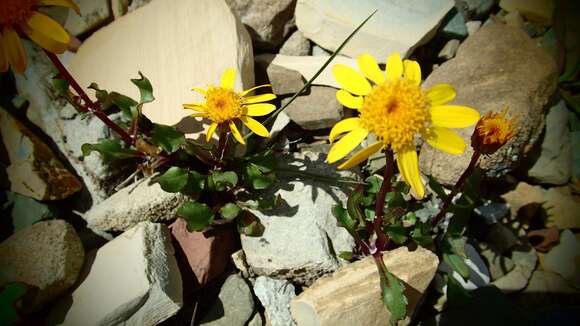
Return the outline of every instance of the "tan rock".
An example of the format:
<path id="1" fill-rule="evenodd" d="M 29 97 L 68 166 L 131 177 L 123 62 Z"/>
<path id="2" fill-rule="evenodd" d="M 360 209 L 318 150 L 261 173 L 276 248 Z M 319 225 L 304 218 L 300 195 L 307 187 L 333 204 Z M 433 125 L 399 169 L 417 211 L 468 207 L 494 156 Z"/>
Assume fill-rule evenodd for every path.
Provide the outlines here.
<path id="1" fill-rule="evenodd" d="M 534 215 L 535 211 L 539 208 L 544 199 L 542 188 L 538 186 L 533 186 L 523 182 L 519 182 L 514 190 L 506 193 L 501 196 L 510 206 L 511 217 L 515 217 L 518 216 L 518 212 L 523 215 L 530 216 Z M 519 210 L 523 208 L 529 212 L 521 211 Z"/>
<path id="2" fill-rule="evenodd" d="M 330 87 L 316 86 L 312 86 L 307 94 L 298 97 L 287 107 L 285 111 L 292 120 L 305 130 L 313 130 L 329 128 L 341 120 L 343 111 L 343 106 L 336 98 L 336 89 Z M 282 105 L 286 105 L 290 98 L 282 100 Z"/>
<path id="3" fill-rule="evenodd" d="M 370 256 L 360 261 L 347 265 L 331 275 L 320 279 L 291 301 L 290 308 L 297 325 L 301 326 L 320 325 L 358 325 L 362 326 L 371 325 L 385 325 L 391 315 L 381 301 L 379 278 L 376 265 Z M 435 254 L 421 247 L 410 253 L 407 248 L 403 247 L 383 254 L 383 259 L 388 270 L 405 283 L 406 290 L 405 294 L 409 302 L 407 309 L 407 316 L 411 316 L 416 307 L 435 274 L 439 262 Z"/>
<path id="4" fill-rule="evenodd" d="M 70 172 L 61 162 L 56 155 L 39 137 L 0 107 L 0 133 L 10 161 L 7 171 L 12 191 L 40 200 L 57 200 L 65 198 L 80 190 L 82 185 L 78 178 Z"/>
<path id="5" fill-rule="evenodd" d="M 566 186 L 551 188 L 545 193 L 545 202 L 544 206 L 547 210 L 548 216 L 547 226 L 556 226 L 560 229 L 575 229 L 580 228 L 580 196 L 572 194 L 570 187 Z"/>
<path id="6" fill-rule="evenodd" d="M 499 4 L 501 8 L 509 12 L 515 11 L 519 11 L 523 16 L 530 20 L 547 25 L 551 23 L 552 19 L 552 15 L 555 5 L 556 0 L 501 0 Z"/>
<path id="7" fill-rule="evenodd" d="M 78 235 L 72 226 L 63 220 L 51 220 L 37 223 L 14 234 L 0 244 L 0 285 L 10 282 L 22 282 L 39 288 L 38 295 L 34 298 L 30 308 L 35 309 L 59 296 L 74 284 L 79 276 L 84 260 L 84 250 Z"/>
<path id="8" fill-rule="evenodd" d="M 248 33 L 223 0 L 168 0 L 164 1 L 154 1 L 118 19 L 95 33 L 84 42 L 70 64 L 70 71 L 85 88 L 95 81 L 102 89 L 113 90 L 139 99 L 138 89 L 128 79 L 138 77 L 138 71 L 142 72 L 152 83 L 156 100 L 144 106 L 143 112 L 154 122 L 173 126 L 190 114 L 189 110 L 182 110 L 182 104 L 201 101 L 201 96 L 191 92 L 191 87 L 205 87 L 209 84 L 217 84 L 224 70 L 230 67 L 235 68 L 238 73 L 234 87 L 239 90 L 253 86 L 254 79 L 252 45 Z M 200 123 L 191 120 L 189 124 L 180 124 L 182 131 L 189 132 Z M 94 92 L 87 90 L 92 97 Z"/>

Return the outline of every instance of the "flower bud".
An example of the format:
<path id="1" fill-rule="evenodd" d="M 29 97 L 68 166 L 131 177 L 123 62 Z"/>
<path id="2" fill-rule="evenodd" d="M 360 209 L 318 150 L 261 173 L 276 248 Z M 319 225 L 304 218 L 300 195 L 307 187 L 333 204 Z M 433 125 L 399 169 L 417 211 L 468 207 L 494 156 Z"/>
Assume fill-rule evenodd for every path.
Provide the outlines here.
<path id="1" fill-rule="evenodd" d="M 471 144 L 474 150 L 482 154 L 493 154 L 509 140 L 514 136 L 514 128 L 515 118 L 509 119 L 506 118 L 508 109 L 507 107 L 500 113 L 492 112 L 488 112 L 479 120 L 471 137 Z"/>

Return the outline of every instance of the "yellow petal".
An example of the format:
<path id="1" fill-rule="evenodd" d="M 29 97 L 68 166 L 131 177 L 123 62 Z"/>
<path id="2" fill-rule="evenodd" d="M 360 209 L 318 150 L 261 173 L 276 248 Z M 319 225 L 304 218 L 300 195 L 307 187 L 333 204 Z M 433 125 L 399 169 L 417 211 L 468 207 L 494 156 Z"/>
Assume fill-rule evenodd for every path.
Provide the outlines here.
<path id="1" fill-rule="evenodd" d="M 206 141 L 209 142 L 213 135 L 215 131 L 218 126 L 218 124 L 216 123 L 212 123 L 209 127 L 207 131 L 206 137 Z"/>
<path id="2" fill-rule="evenodd" d="M 424 197 L 425 192 L 423 184 L 419 174 L 418 159 L 417 154 L 413 146 L 411 148 L 397 152 L 397 162 L 398 168 L 402 175 L 404 179 L 411 187 L 415 193 L 418 199 L 420 199 Z"/>
<path id="3" fill-rule="evenodd" d="M 435 106 L 430 108 L 430 113 L 433 126 L 437 127 L 456 128 L 463 128 L 468 127 L 476 123 L 480 119 L 480 114 L 475 110 L 469 107 L 454 105 L 442 105 L 440 106 Z"/>
<path id="4" fill-rule="evenodd" d="M 344 157 L 364 140 L 368 134 L 367 130 L 360 128 L 356 128 L 340 139 L 337 143 L 333 145 L 328 154 L 327 158 L 327 162 L 330 163 L 336 162 Z"/>
<path id="5" fill-rule="evenodd" d="M 252 118 L 248 117 L 241 117 L 240 120 L 252 131 L 256 134 L 262 137 L 269 137 L 269 133 L 267 129 L 259 122 Z"/>
<path id="6" fill-rule="evenodd" d="M 397 52 L 392 53 L 387 59 L 386 68 L 386 75 L 388 80 L 395 80 L 399 79 L 402 75 L 403 71 L 403 65 L 400 54 Z"/>
<path id="7" fill-rule="evenodd" d="M 0 72 L 4 72 L 8 70 L 9 66 L 8 60 L 5 53 L 5 51 L 4 49 L 8 46 L 4 44 L 2 35 L 2 31 L 0 29 Z"/>
<path id="8" fill-rule="evenodd" d="M 245 144 L 245 142 L 241 134 L 233 121 L 230 121 L 229 124 L 230 129 L 234 137 L 239 143 L 244 144 Z"/>
<path id="9" fill-rule="evenodd" d="M 364 100 L 362 96 L 355 96 L 350 93 L 342 89 L 337 91 L 336 96 L 337 100 L 343 105 L 348 108 L 355 109 L 359 109 L 362 107 Z"/>
<path id="10" fill-rule="evenodd" d="M 200 112 L 206 112 L 207 110 L 207 109 L 203 103 L 191 103 L 187 104 L 183 104 L 183 108 L 185 109 L 189 109 Z"/>
<path id="11" fill-rule="evenodd" d="M 253 103 L 258 103 L 272 100 L 276 98 L 276 95 L 274 94 L 269 93 L 267 94 L 263 94 L 246 97 L 244 99 L 244 103 L 248 104 Z"/>
<path id="12" fill-rule="evenodd" d="M 374 57 L 369 54 L 363 54 L 357 58 L 357 61 L 359 68 L 365 76 L 376 84 L 382 84 L 385 80 L 385 75 L 383 71 L 379 67 Z"/>
<path id="13" fill-rule="evenodd" d="M 257 89 L 265 87 L 270 87 L 273 85 L 269 84 L 266 84 L 262 85 L 256 86 L 244 91 L 240 94 L 241 97 L 245 97 L 248 94 Z"/>
<path id="14" fill-rule="evenodd" d="M 53 5 L 71 8 L 72 9 L 76 11 L 76 13 L 80 15 L 80 9 L 76 3 L 72 0 L 42 0 L 39 2 L 43 5 L 50 6 L 48 5 Z"/>
<path id="15" fill-rule="evenodd" d="M 428 99 L 432 106 L 436 106 L 445 104 L 451 101 L 455 98 L 456 94 L 455 90 L 452 85 L 446 84 L 437 84 L 431 88 L 426 91 L 426 95 Z"/>
<path id="16" fill-rule="evenodd" d="M 189 115 L 192 117 L 198 117 L 207 118 L 208 116 L 208 114 L 206 113 L 194 113 Z"/>
<path id="17" fill-rule="evenodd" d="M 404 77 L 407 79 L 414 81 L 417 86 L 420 85 L 421 81 L 421 72 L 420 65 L 415 61 L 407 59 L 403 61 L 404 71 Z"/>
<path id="18" fill-rule="evenodd" d="M 17 33 L 13 29 L 5 27 L 2 36 L 2 41 L 0 42 L 4 47 L 4 53 L 8 62 L 16 73 L 23 73 L 26 68 L 27 62 L 27 58 L 26 54 L 19 37 Z"/>
<path id="19" fill-rule="evenodd" d="M 425 135 L 426 141 L 433 147 L 442 151 L 452 154 L 461 154 L 465 151 L 466 145 L 463 139 L 459 135 L 447 128 L 439 127 L 431 127 L 429 133 Z"/>
<path id="20" fill-rule="evenodd" d="M 200 94 L 205 96 L 206 92 L 206 90 L 201 88 L 194 87 L 192 88 L 191 89 L 191 90 L 196 92 Z"/>
<path id="21" fill-rule="evenodd" d="M 258 104 L 254 104 L 246 105 L 245 107 L 247 111 L 246 110 L 246 115 L 251 116 L 263 116 L 268 114 L 272 112 L 276 109 L 276 106 L 272 104 L 266 103 L 256 103 Z"/>
<path id="22" fill-rule="evenodd" d="M 342 88 L 354 94 L 359 95 L 365 95 L 369 93 L 372 89 L 370 83 L 354 69 L 348 66 L 342 64 L 338 64 L 333 67 L 332 72 L 333 76 Z"/>
<path id="23" fill-rule="evenodd" d="M 377 142 L 361 150 L 356 153 L 345 162 L 338 166 L 338 169 L 348 169 L 353 167 L 365 160 L 371 155 L 383 148 L 383 144 L 381 142 Z"/>
<path id="24" fill-rule="evenodd" d="M 234 86 L 235 78 L 236 76 L 235 69 L 231 68 L 227 68 L 224 72 L 221 77 L 220 85 L 224 88 L 231 89 L 233 90 Z"/>
<path id="25" fill-rule="evenodd" d="M 356 128 L 358 128 L 361 126 L 359 124 L 360 118 L 356 117 L 352 117 L 354 118 L 349 118 L 342 120 L 335 124 L 331 130 L 329 136 L 329 140 L 331 144 L 334 141 L 336 137 L 343 133 L 351 131 Z"/>
<path id="26" fill-rule="evenodd" d="M 60 24 L 48 16 L 38 12 L 34 12 L 26 22 L 26 28 L 23 28 L 24 33 L 33 41 L 43 48 L 50 52 L 59 54 L 64 52 L 68 47 L 70 40 L 69 35 Z"/>

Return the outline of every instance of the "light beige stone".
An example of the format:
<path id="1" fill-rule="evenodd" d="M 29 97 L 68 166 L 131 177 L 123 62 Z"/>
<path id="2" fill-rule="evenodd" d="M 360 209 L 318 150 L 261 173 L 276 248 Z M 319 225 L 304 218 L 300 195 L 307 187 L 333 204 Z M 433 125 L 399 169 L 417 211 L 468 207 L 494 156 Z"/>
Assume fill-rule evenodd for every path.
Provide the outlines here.
<path id="1" fill-rule="evenodd" d="M 130 78 L 138 78 L 139 70 L 151 81 L 156 100 L 144 106 L 143 111 L 153 122 L 170 125 L 177 124 L 192 112 L 182 109 L 182 104 L 202 101 L 202 96 L 192 92 L 191 87 L 205 87 L 209 84 L 217 84 L 226 68 L 235 68 L 238 73 L 235 82 L 235 88 L 239 90 L 253 86 L 254 79 L 252 45 L 248 33 L 223 0 L 167 0 L 152 2 L 118 19 L 95 33 L 84 42 L 70 64 L 70 70 L 82 86 L 87 87 L 94 81 L 103 89 L 114 90 L 138 100 L 139 96 L 138 89 L 130 82 Z M 199 123 L 191 119 L 186 119 L 178 125 L 185 132 L 200 131 Z M 88 93 L 94 96 L 94 92 L 87 89 Z"/>
<path id="2" fill-rule="evenodd" d="M 546 224 L 548 227 L 552 226 L 556 226 L 560 229 L 573 229 L 580 228 L 580 196 L 573 195 L 569 187 L 567 185 L 562 187 L 558 187 L 550 188 L 545 194 L 545 204 L 543 205 L 546 209 L 548 214 L 548 220 Z"/>
<path id="3" fill-rule="evenodd" d="M 301 326 L 322 325 L 344 326 L 349 325 L 385 325 L 391 315 L 381 301 L 379 278 L 376 265 L 371 256 L 362 260 L 345 266 L 331 275 L 320 279 L 290 302 L 290 308 L 297 325 Z M 407 309 L 407 316 L 411 316 L 416 307 L 435 274 L 439 262 L 435 254 L 421 247 L 410 253 L 406 247 L 402 247 L 383 254 L 383 259 L 388 270 L 405 283 L 405 294 L 409 302 Z"/>
<path id="4" fill-rule="evenodd" d="M 22 282 L 36 287 L 40 290 L 31 303 L 30 309 L 36 309 L 61 295 L 76 282 L 83 265 L 84 257 L 84 250 L 80 239 L 73 227 L 63 220 L 51 220 L 37 223 L 14 234 L 0 244 L 0 285 L 10 282 Z"/>
<path id="5" fill-rule="evenodd" d="M 510 209 L 512 218 L 517 216 L 519 211 L 523 207 L 528 206 L 529 208 L 534 210 L 539 208 L 539 205 L 543 202 L 544 198 L 542 188 L 538 186 L 533 186 L 524 182 L 519 182 L 514 190 L 508 192 L 500 196 L 510 205 Z M 531 204 L 535 205 L 527 206 Z"/>
<path id="6" fill-rule="evenodd" d="M 547 25 L 551 23 L 552 19 L 552 15 L 555 5 L 556 0 L 501 0 L 499 4 L 501 8 L 509 12 L 515 11 L 519 11 L 523 16 L 530 20 Z"/>
<path id="7" fill-rule="evenodd" d="M 10 162 L 6 170 L 12 191 L 40 200 L 57 200 L 65 198 L 82 189 L 81 181 L 67 169 L 52 150 L 34 133 L 0 107 L 0 131 Z"/>

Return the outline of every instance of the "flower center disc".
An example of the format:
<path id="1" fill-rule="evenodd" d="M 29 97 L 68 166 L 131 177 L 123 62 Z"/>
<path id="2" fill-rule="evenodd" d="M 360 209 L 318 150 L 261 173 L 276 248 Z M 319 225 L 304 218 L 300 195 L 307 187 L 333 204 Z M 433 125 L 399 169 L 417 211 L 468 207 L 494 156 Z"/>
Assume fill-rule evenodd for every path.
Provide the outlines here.
<path id="1" fill-rule="evenodd" d="M 428 108 L 428 102 L 424 93 L 416 84 L 409 80 L 403 79 L 392 81 L 387 81 L 374 88 L 369 94 L 365 96 L 364 104 L 360 110 L 360 118 L 362 127 L 370 132 L 375 134 L 379 140 L 396 151 L 413 144 L 415 134 L 419 133 L 424 131 L 430 119 Z"/>
<path id="2" fill-rule="evenodd" d="M 216 123 L 221 124 L 228 121 L 242 116 L 242 109 L 240 96 L 233 91 L 233 90 L 220 87 L 210 87 L 206 94 L 206 103 L 208 118 Z"/>
<path id="3" fill-rule="evenodd" d="M 8 26 L 12 26 L 16 25 L 23 24 L 27 21 L 34 11 L 38 3 L 38 0 L 2 0 L 0 3 L 0 27 Z"/>

